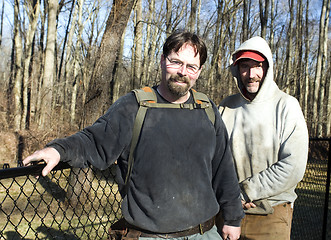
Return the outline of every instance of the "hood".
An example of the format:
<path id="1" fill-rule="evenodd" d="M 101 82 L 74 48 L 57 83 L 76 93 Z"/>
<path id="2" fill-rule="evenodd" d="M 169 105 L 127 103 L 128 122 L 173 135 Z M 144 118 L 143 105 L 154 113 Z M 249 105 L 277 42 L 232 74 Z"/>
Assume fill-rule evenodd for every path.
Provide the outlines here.
<path id="1" fill-rule="evenodd" d="M 267 60 L 269 66 L 265 78 L 261 87 L 258 93 L 252 102 L 264 101 L 272 95 L 272 91 L 276 88 L 278 88 L 273 79 L 273 60 L 271 50 L 267 42 L 262 38 L 258 36 L 254 36 L 256 37 L 251 38 L 240 45 L 240 47 L 233 52 L 230 59 L 230 69 L 233 76 L 235 80 L 237 86 L 243 98 L 249 101 L 242 93 L 243 86 L 240 80 L 239 70 L 238 69 L 238 65 L 233 65 L 235 58 L 236 53 L 243 50 L 249 50 L 256 51 L 264 55 Z"/>

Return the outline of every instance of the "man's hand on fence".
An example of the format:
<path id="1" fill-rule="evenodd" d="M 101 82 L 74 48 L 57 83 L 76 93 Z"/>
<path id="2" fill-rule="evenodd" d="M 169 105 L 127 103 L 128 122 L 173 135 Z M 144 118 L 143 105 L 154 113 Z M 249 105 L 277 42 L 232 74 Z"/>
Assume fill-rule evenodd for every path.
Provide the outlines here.
<path id="1" fill-rule="evenodd" d="M 24 167 L 25 166 L 27 166 L 31 164 L 31 162 L 43 160 L 46 162 L 46 165 L 42 171 L 42 175 L 45 176 L 50 173 L 50 172 L 60 161 L 60 156 L 59 152 L 55 149 L 51 147 L 48 147 L 37 151 L 23 160 Z"/>

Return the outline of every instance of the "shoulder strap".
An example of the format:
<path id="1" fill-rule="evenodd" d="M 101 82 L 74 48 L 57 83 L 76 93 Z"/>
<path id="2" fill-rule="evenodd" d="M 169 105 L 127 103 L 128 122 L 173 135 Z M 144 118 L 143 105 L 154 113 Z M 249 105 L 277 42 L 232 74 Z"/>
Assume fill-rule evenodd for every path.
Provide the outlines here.
<path id="1" fill-rule="evenodd" d="M 145 87 L 141 89 L 137 89 L 133 90 L 135 94 L 137 101 L 139 105 L 138 111 L 134 122 L 132 137 L 131 142 L 129 155 L 128 162 L 128 168 L 125 180 L 125 187 L 127 187 L 128 181 L 130 177 L 132 171 L 133 163 L 134 161 L 133 156 L 140 134 L 140 133 L 146 113 L 148 107 L 145 103 L 156 103 L 157 99 L 155 94 L 153 90 L 149 87 Z"/>
<path id="2" fill-rule="evenodd" d="M 137 89 L 133 90 L 135 94 L 137 101 L 139 105 L 138 111 L 136 116 L 133 128 L 133 132 L 132 136 L 129 156 L 128 161 L 128 169 L 125 180 L 125 185 L 126 191 L 128 186 L 128 181 L 131 175 L 134 161 L 133 155 L 137 144 L 145 117 L 148 108 L 174 108 L 193 109 L 200 108 L 204 109 L 208 117 L 214 126 L 215 120 L 215 114 L 212 105 L 210 101 L 206 95 L 200 92 L 196 92 L 193 88 L 192 91 L 195 104 L 175 104 L 161 103 L 157 103 L 157 99 L 156 95 L 154 91 L 151 87 L 145 87 L 141 89 Z"/>
<path id="3" fill-rule="evenodd" d="M 136 89 L 132 90 L 135 94 L 137 101 L 139 104 L 145 101 L 149 102 L 150 103 L 155 103 L 157 102 L 157 98 L 155 93 L 153 89 L 150 87 L 145 87 L 141 89 Z"/>
<path id="4" fill-rule="evenodd" d="M 203 93 L 195 91 L 197 90 L 192 89 L 193 96 L 194 100 L 197 104 L 201 104 L 202 108 L 204 108 L 206 113 L 208 117 L 214 126 L 215 120 L 215 114 L 211 103 L 208 97 Z"/>

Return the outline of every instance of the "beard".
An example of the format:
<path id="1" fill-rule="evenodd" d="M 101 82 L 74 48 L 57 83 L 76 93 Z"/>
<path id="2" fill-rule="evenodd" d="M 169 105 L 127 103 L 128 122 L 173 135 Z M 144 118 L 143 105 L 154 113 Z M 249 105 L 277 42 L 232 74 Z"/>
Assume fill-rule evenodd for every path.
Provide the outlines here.
<path id="1" fill-rule="evenodd" d="M 175 96 L 181 97 L 185 96 L 188 92 L 190 88 L 190 82 L 188 77 L 181 77 L 177 75 L 171 75 L 167 83 L 169 91 Z M 176 82 L 185 83 L 185 85 L 180 85 L 176 84 Z"/>

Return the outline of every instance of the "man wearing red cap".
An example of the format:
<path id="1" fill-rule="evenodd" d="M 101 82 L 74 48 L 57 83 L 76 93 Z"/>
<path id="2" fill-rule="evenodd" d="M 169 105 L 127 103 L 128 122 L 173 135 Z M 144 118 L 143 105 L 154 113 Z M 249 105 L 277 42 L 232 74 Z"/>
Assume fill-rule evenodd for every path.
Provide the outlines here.
<path id="1" fill-rule="evenodd" d="M 230 144 L 241 189 L 242 204 L 246 214 L 242 222 L 242 233 L 240 239 L 259 240 L 290 240 L 293 205 L 297 196 L 294 190 L 297 184 L 303 177 L 307 161 L 308 145 L 308 133 L 304 117 L 298 102 L 295 98 L 279 90 L 273 79 L 273 62 L 271 50 L 266 41 L 260 37 L 253 37 L 242 44 L 232 55 L 230 68 L 238 89 L 239 93 L 225 98 L 220 104 L 219 109 L 228 131 L 230 140 Z"/>

